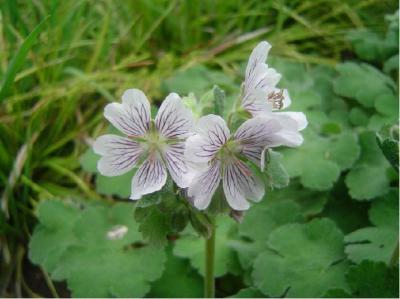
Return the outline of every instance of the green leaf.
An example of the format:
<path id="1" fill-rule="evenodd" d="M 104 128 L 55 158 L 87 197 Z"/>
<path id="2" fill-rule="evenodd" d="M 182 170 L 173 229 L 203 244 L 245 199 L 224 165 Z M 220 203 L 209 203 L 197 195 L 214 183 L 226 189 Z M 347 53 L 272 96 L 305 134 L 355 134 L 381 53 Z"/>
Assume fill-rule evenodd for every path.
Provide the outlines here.
<path id="1" fill-rule="evenodd" d="M 269 236 L 268 245 L 271 250 L 266 250 L 260 253 L 254 262 L 254 270 L 252 275 L 255 285 L 263 294 L 274 297 L 320 297 L 328 290 L 332 288 L 346 288 L 344 273 L 347 267 L 346 263 L 341 261 L 344 257 L 343 246 L 343 235 L 333 222 L 327 219 L 318 219 L 306 224 L 288 224 L 277 229 Z"/>
<path id="2" fill-rule="evenodd" d="M 185 70 L 179 71 L 173 76 L 164 81 L 164 85 L 166 90 L 170 92 L 177 92 L 180 94 L 186 94 L 193 93 L 198 96 L 210 89 L 215 85 L 219 85 L 226 90 L 233 91 L 233 90 L 237 91 L 237 88 L 231 78 L 227 77 L 224 73 L 207 69 L 207 68 L 201 65 L 196 66 L 192 67 Z"/>
<path id="3" fill-rule="evenodd" d="M 264 298 L 265 296 L 255 288 L 254 287 L 250 287 L 248 288 L 242 289 L 237 293 L 229 297 L 232 298 Z"/>
<path id="4" fill-rule="evenodd" d="M 136 170 L 136 168 L 122 175 L 113 177 L 108 177 L 98 174 L 97 173 L 96 180 L 96 191 L 101 194 L 106 195 L 115 195 L 119 197 L 124 199 L 128 199 L 131 193 L 132 179 Z"/>
<path id="5" fill-rule="evenodd" d="M 92 173 L 97 173 L 97 163 L 100 157 L 100 156 L 95 153 L 92 148 L 88 148 L 80 158 L 79 160 L 82 167 L 85 171 Z"/>
<path id="6" fill-rule="evenodd" d="M 143 238 L 156 246 L 162 246 L 166 245 L 167 241 L 167 235 L 171 230 L 169 219 L 167 214 L 164 213 L 159 210 L 158 207 L 153 207 L 145 218 L 141 220 L 140 225 L 138 230 L 142 232 Z"/>
<path id="7" fill-rule="evenodd" d="M 371 200 L 387 193 L 389 189 L 390 181 L 387 171 L 389 167 L 388 163 L 384 157 L 376 141 L 375 133 L 370 131 L 366 131 L 361 133 L 359 138 L 361 147 L 361 152 L 360 157 L 353 168 L 350 171 L 346 177 L 346 185 L 348 186 L 350 195 L 357 200 Z"/>
<path id="8" fill-rule="evenodd" d="M 190 265 L 186 260 L 176 257 L 172 254 L 172 250 L 168 250 L 168 256 L 163 275 L 156 281 L 152 283 L 152 287 L 148 297 L 153 298 L 199 298 L 203 296 L 203 280 L 200 275 L 193 271 Z"/>
<path id="9" fill-rule="evenodd" d="M 45 26 L 50 16 L 47 16 L 40 22 L 26 38 L 13 57 L 7 68 L 7 70 L 4 76 L 2 84 L 0 90 L 0 104 L 8 94 L 8 92 L 14 81 L 14 79 L 18 71 L 20 70 L 24 63 L 27 55 L 29 51 L 33 45 L 36 41 L 38 36 Z"/>
<path id="10" fill-rule="evenodd" d="M 369 216 L 371 223 L 375 225 L 375 227 L 367 227 L 355 231 L 346 236 L 345 240 L 347 244 L 346 248 L 346 252 L 351 260 L 357 263 L 359 263 L 364 260 L 369 260 L 383 262 L 388 264 L 390 261 L 398 241 L 398 219 L 399 215 L 398 190 L 392 190 L 386 196 L 373 202 L 372 206 L 369 212 Z"/>
<path id="11" fill-rule="evenodd" d="M 250 239 L 254 241 L 258 241 L 265 242 L 273 230 L 283 225 L 290 223 L 303 221 L 304 219 L 301 213 L 301 209 L 299 205 L 292 201 L 272 202 L 268 201 L 265 203 L 255 205 L 248 211 L 239 227 L 239 235 Z"/>
<path id="12" fill-rule="evenodd" d="M 232 271 L 231 266 L 236 262 L 235 258 L 236 258 L 234 250 L 229 245 L 231 239 L 230 235 L 234 226 L 234 222 L 227 216 L 222 216 L 217 219 L 215 254 L 215 276 L 220 277 Z M 173 251 L 176 256 L 189 259 L 192 266 L 202 275 L 204 275 L 204 239 L 199 237 L 193 233 L 189 232 L 181 238 L 177 240 Z"/>
<path id="13" fill-rule="evenodd" d="M 288 186 L 290 179 L 288 174 L 282 164 L 283 155 L 277 152 L 275 152 L 271 150 L 269 150 L 267 154 L 267 158 L 268 160 L 266 163 L 268 184 L 273 188 L 283 188 Z"/>
<path id="14" fill-rule="evenodd" d="M 29 258 L 33 263 L 42 265 L 48 272 L 54 271 L 61 257 L 68 247 L 76 243 L 76 238 L 72 230 L 75 223 L 81 216 L 81 214 L 77 206 L 73 206 L 59 201 L 52 200 L 40 202 L 37 212 L 40 224 L 36 226 L 29 244 Z"/>
<path id="15" fill-rule="evenodd" d="M 345 240 L 348 245 L 346 247 L 346 254 L 348 255 L 349 259 L 356 263 L 359 263 L 364 260 L 369 260 L 389 263 L 390 260 L 398 241 L 398 236 L 397 232 L 385 227 L 366 227 L 358 230 L 346 236 Z"/>
<path id="16" fill-rule="evenodd" d="M 365 107 L 369 108 L 373 107 L 378 96 L 382 94 L 393 94 L 393 90 L 395 89 L 395 85 L 391 78 L 382 73 L 375 68 L 367 64 L 359 64 L 351 62 L 346 62 L 337 66 L 337 70 L 339 73 L 339 77 L 334 82 L 334 90 L 338 95 L 354 99 Z M 368 81 L 368 85 L 364 83 Z"/>
<path id="17" fill-rule="evenodd" d="M 345 170 L 351 167 L 358 157 L 360 152 L 357 138 L 351 132 L 344 132 L 338 135 L 334 135 L 329 137 L 323 137 L 318 135 L 311 130 L 306 130 L 304 134 L 305 140 L 304 144 L 300 148 L 292 149 L 288 149 L 283 152 L 284 156 L 283 163 L 291 178 L 299 176 L 301 182 L 305 187 L 316 190 L 322 191 L 330 189 L 339 177 L 341 171 Z"/>
<path id="18" fill-rule="evenodd" d="M 368 261 L 364 261 L 358 265 L 351 267 L 346 275 L 346 279 L 351 290 L 350 294 L 341 289 L 330 290 L 324 297 L 333 298 L 343 297 L 364 298 L 398 298 L 399 292 L 398 276 L 399 271 L 398 267 L 392 268 L 388 268 L 384 263 L 380 263 Z"/>
<path id="19" fill-rule="evenodd" d="M 378 166 L 361 165 L 352 169 L 350 173 L 346 176 L 346 183 L 350 190 L 349 191 L 352 198 L 359 200 L 370 200 L 379 196 L 383 195 L 387 193 L 390 182 L 385 168 Z"/>
<path id="20" fill-rule="evenodd" d="M 68 286 L 74 297 L 143 297 L 150 289 L 150 283 L 161 276 L 165 259 L 164 251 L 147 245 L 143 242 L 137 225 L 133 218 L 133 204 L 123 203 L 113 205 L 93 204 L 86 207 L 83 211 L 72 207 L 73 214 L 77 217 L 71 217 L 69 209 L 65 212 L 65 207 L 59 204 L 55 205 L 50 202 L 45 202 L 39 217 L 40 223 L 36 229 L 33 238 L 38 241 L 31 243 L 31 253 L 32 257 L 36 256 L 38 251 L 43 250 L 43 244 L 49 244 L 54 242 L 53 249 L 48 255 L 54 259 L 49 268 L 40 257 L 37 261 L 51 273 L 51 277 L 56 280 L 67 280 Z M 60 251 L 57 255 L 52 254 L 54 250 Z"/>
<path id="21" fill-rule="evenodd" d="M 225 93 L 222 89 L 217 86 L 215 86 L 213 87 L 214 99 L 214 113 L 217 115 L 223 115 L 224 111 L 224 104 L 226 97 Z"/>
<path id="22" fill-rule="evenodd" d="M 391 189 L 387 195 L 382 198 L 378 200 L 373 202 L 369 211 L 369 216 L 371 223 L 376 226 L 383 227 L 390 227 L 395 230 L 398 226 L 399 210 L 399 204 L 398 200 L 399 196 L 399 189 Z"/>

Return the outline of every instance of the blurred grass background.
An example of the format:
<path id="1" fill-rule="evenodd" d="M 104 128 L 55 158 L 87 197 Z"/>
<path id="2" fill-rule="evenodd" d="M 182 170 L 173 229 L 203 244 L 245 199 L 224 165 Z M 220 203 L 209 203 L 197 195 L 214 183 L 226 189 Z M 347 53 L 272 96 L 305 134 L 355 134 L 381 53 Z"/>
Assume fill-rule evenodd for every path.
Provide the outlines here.
<path id="1" fill-rule="evenodd" d="M 98 198 L 87 175 L 80 168 L 79 157 L 88 146 L 92 136 L 96 136 L 105 126 L 102 114 L 103 106 L 110 101 L 118 101 L 123 90 L 132 87 L 143 89 L 155 102 L 164 97 L 162 81 L 182 69 L 199 64 L 220 69 L 236 80 L 241 77 L 240 68 L 257 42 L 265 38 L 273 45 L 272 54 L 308 64 L 321 64 L 330 66 L 352 55 L 350 45 L 345 36 L 350 29 L 368 27 L 380 32 L 384 31 L 383 16 L 397 10 L 397 2 L 386 0 L 321 0 L 265 1 L 249 0 L 215 1 L 211 0 L 197 1 L 161 1 L 138 0 L 134 1 L 84 0 L 74 1 L 42 0 L 22 1 L 4 0 L 0 2 L 0 81 L 2 88 L 0 95 L 0 129 L 1 263 L 1 295 L 11 283 L 21 288 L 23 277 L 37 270 L 23 268 L 26 252 L 26 245 L 35 222 L 33 209 L 40 198 L 59 196 L 72 196 Z M 36 29 L 36 35 L 26 42 L 28 35 Z"/>

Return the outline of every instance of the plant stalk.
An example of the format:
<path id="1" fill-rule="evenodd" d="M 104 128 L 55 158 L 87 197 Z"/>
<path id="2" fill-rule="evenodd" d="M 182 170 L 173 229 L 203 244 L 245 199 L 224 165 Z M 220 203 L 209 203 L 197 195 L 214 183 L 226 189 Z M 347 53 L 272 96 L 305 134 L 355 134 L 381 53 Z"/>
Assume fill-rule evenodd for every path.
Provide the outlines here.
<path id="1" fill-rule="evenodd" d="M 204 298 L 215 298 L 215 287 L 214 270 L 215 248 L 215 231 L 216 233 L 215 223 L 212 223 L 211 228 L 211 232 L 209 238 L 205 240 L 205 266 L 204 289 Z"/>

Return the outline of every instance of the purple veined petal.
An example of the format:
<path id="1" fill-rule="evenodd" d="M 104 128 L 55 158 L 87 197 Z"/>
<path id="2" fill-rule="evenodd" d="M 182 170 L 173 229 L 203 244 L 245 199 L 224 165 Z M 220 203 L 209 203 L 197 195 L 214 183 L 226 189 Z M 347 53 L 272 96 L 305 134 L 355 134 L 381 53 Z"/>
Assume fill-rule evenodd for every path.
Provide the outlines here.
<path id="1" fill-rule="evenodd" d="M 163 154 L 166 166 L 172 178 L 175 182 L 180 188 L 187 188 L 192 178 L 192 172 L 189 171 L 188 167 L 184 158 L 185 142 L 181 142 L 173 144 L 169 144 Z"/>
<path id="2" fill-rule="evenodd" d="M 143 149 L 141 145 L 133 140 L 115 135 L 108 134 L 98 137 L 93 146 L 94 151 L 102 156 L 97 165 L 100 173 L 105 176 L 116 176 L 124 174 L 133 168 L 139 159 L 143 152 Z"/>
<path id="3" fill-rule="evenodd" d="M 200 210 L 204 210 L 208 207 L 221 179 L 221 162 L 215 158 L 213 161 L 211 161 L 207 168 L 201 171 L 197 172 L 190 185 L 188 189 L 188 195 L 193 202 L 195 207 Z"/>
<path id="4" fill-rule="evenodd" d="M 268 53 L 271 48 L 271 46 L 268 42 L 264 41 L 262 41 L 253 49 L 251 54 L 246 68 L 245 77 L 246 79 L 249 78 L 252 73 L 257 65 L 261 63 L 265 63 L 266 59 L 267 59 Z"/>
<path id="5" fill-rule="evenodd" d="M 205 163 L 213 159 L 218 151 L 226 142 L 230 137 L 230 132 L 224 120 L 219 116 L 210 114 L 199 119 L 196 127 L 197 129 L 196 134 L 188 138 L 186 142 L 185 159 L 190 163 Z"/>
<path id="6" fill-rule="evenodd" d="M 274 112 L 273 115 L 277 118 L 288 118 L 294 121 L 297 131 L 300 131 L 306 128 L 308 124 L 307 118 L 303 112 Z"/>
<path id="7" fill-rule="evenodd" d="M 224 168 L 223 181 L 223 187 L 226 199 L 231 208 L 235 210 L 247 210 L 250 206 L 249 202 L 245 199 L 249 199 L 258 202 L 264 197 L 265 189 L 263 182 L 259 178 L 255 176 L 247 165 L 238 159 L 236 159 L 226 164 Z"/>
<path id="8" fill-rule="evenodd" d="M 164 163 L 161 159 L 156 153 L 152 153 L 144 162 L 135 174 L 132 180 L 132 187 L 130 199 L 134 200 L 138 200 L 144 195 L 152 193 L 161 189 L 165 185 L 167 177 L 166 169 Z"/>
<path id="9" fill-rule="evenodd" d="M 183 139 L 193 134 L 194 127 L 193 126 L 193 120 L 191 112 L 183 105 L 182 100 L 177 93 L 170 93 L 166 98 L 162 104 L 160 108 L 155 120 L 156 127 L 160 133 L 164 136 L 168 138 L 179 138 Z"/>
<path id="10" fill-rule="evenodd" d="M 261 63 L 256 66 L 253 72 L 245 81 L 244 87 L 244 91 L 245 95 L 249 94 L 253 91 L 259 89 L 264 90 L 268 90 L 273 87 L 275 87 L 281 78 L 281 74 L 280 74 L 274 69 L 268 67 L 265 63 Z"/>
<path id="11" fill-rule="evenodd" d="M 145 135 L 149 128 L 150 118 L 150 104 L 143 92 L 137 89 L 127 89 L 122 96 L 122 104 L 118 103 L 111 103 L 106 106 L 104 110 L 104 116 L 110 121 L 112 125 L 125 134 L 129 136 L 141 136 Z"/>
<path id="12" fill-rule="evenodd" d="M 264 166 L 264 155 L 266 148 L 273 146 L 275 143 L 276 133 L 280 131 L 282 128 L 281 124 L 275 119 L 270 119 L 262 117 L 257 117 L 246 121 L 239 127 L 234 136 L 235 139 L 239 141 L 241 152 L 243 155 L 255 163 L 263 170 Z"/>
<path id="13" fill-rule="evenodd" d="M 260 115 L 264 115 L 269 114 L 271 113 L 273 109 L 272 105 L 268 102 L 267 97 L 267 92 L 263 90 L 257 89 L 259 90 L 255 90 L 248 94 L 246 94 L 242 100 L 242 104 L 241 105 L 243 109 L 249 112 L 254 117 L 256 117 Z"/>
<path id="14" fill-rule="evenodd" d="M 282 127 L 278 120 L 272 118 L 256 117 L 248 120 L 243 123 L 237 130 L 234 135 L 234 139 L 238 140 L 242 145 L 251 146 L 261 146 L 265 147 L 268 146 L 272 136 L 279 131 Z"/>

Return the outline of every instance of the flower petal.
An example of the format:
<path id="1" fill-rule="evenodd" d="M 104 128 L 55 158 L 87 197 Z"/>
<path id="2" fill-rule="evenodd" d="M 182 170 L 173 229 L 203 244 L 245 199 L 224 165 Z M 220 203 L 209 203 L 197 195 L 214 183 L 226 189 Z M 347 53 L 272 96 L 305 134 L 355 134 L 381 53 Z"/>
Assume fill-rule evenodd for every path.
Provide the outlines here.
<path id="1" fill-rule="evenodd" d="M 144 162 L 138 170 L 133 178 L 132 183 L 132 189 L 130 199 L 135 200 L 140 199 L 143 195 L 147 194 L 152 193 L 161 189 L 165 185 L 167 177 L 167 174 L 165 166 L 162 160 L 154 153 L 149 156 Z"/>
<path id="2" fill-rule="evenodd" d="M 249 159 L 254 162 L 263 170 L 264 161 L 264 152 L 267 147 L 273 146 L 276 142 L 276 133 L 280 131 L 282 127 L 278 121 L 272 118 L 256 117 L 245 122 L 239 127 L 234 136 L 234 138 L 240 142 L 241 153 Z"/>
<path id="3" fill-rule="evenodd" d="M 298 131 L 284 129 L 273 135 L 270 147 L 286 146 L 291 147 L 296 147 L 300 146 L 303 142 L 304 140 L 302 136 Z"/>
<path id="4" fill-rule="evenodd" d="M 295 121 L 297 130 L 300 131 L 306 128 L 308 124 L 307 118 L 306 117 L 304 113 L 300 112 L 275 112 L 273 113 L 275 117 L 287 117 Z"/>
<path id="5" fill-rule="evenodd" d="M 115 127 L 128 136 L 142 136 L 149 130 L 150 116 L 150 105 L 146 97 L 143 92 L 137 89 L 127 89 L 122 96 L 122 104 L 118 103 L 112 103 L 107 105 L 104 110 L 104 115 L 112 124 Z"/>
<path id="6" fill-rule="evenodd" d="M 249 58 L 249 60 L 246 69 L 245 78 L 249 78 L 251 74 L 259 63 L 263 63 L 266 61 L 268 53 L 271 48 L 271 46 L 268 42 L 264 41 L 262 41 L 254 48 Z"/>
<path id="7" fill-rule="evenodd" d="M 186 138 L 193 134 L 193 118 L 191 112 L 183 104 L 181 99 L 178 94 L 174 93 L 170 93 L 166 98 L 162 104 L 157 115 L 155 120 L 156 126 L 160 133 L 164 136 L 168 138 Z"/>
<path id="8" fill-rule="evenodd" d="M 100 173 L 105 176 L 115 176 L 123 174 L 132 169 L 142 154 L 143 153 L 143 149 L 141 145 L 133 140 L 115 135 L 108 134 L 98 137 L 94 144 L 93 148 L 96 153 L 102 155 L 102 157 L 99 161 L 97 166 Z"/>
<path id="9" fill-rule="evenodd" d="M 257 202 L 263 198 L 265 191 L 264 185 L 260 179 L 254 175 L 248 166 L 243 162 L 236 158 L 235 160 L 225 165 L 223 180 L 223 186 L 225 195 L 228 203 L 232 209 L 237 210 L 246 210 L 250 207 L 249 203 L 246 199 L 250 199 Z"/>
<path id="10" fill-rule="evenodd" d="M 186 144 L 185 156 L 188 162 L 193 163 L 205 163 L 211 160 L 215 155 L 222 145 L 224 145 L 229 138 L 230 134 L 229 130 L 224 120 L 220 116 L 214 115 L 208 115 L 199 119 L 197 126 L 197 132 L 195 135 L 188 138 Z"/>
<path id="11" fill-rule="evenodd" d="M 281 78 L 281 74 L 280 74 L 274 69 L 269 67 L 264 63 L 259 63 L 255 68 L 248 78 L 245 79 L 245 85 L 244 87 L 245 95 L 251 94 L 254 91 L 259 89 L 262 90 L 267 90 L 273 87 L 275 87 Z"/>
<path id="12" fill-rule="evenodd" d="M 192 178 L 192 172 L 189 171 L 184 158 L 185 142 L 181 142 L 173 144 L 168 145 L 168 146 L 164 153 L 164 158 L 169 172 L 172 178 L 180 188 L 187 188 Z"/>
<path id="13" fill-rule="evenodd" d="M 202 210 L 206 209 L 209 205 L 211 201 L 212 197 L 216 190 L 219 184 L 221 177 L 221 165 L 220 161 L 215 159 L 210 164 L 206 169 L 197 173 L 188 189 L 188 196 L 193 200 L 195 208 Z"/>

